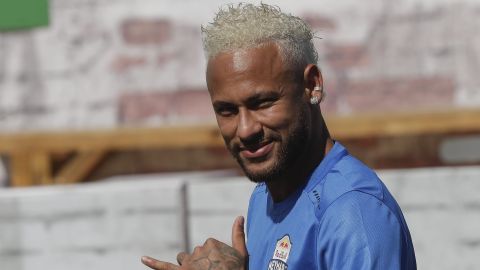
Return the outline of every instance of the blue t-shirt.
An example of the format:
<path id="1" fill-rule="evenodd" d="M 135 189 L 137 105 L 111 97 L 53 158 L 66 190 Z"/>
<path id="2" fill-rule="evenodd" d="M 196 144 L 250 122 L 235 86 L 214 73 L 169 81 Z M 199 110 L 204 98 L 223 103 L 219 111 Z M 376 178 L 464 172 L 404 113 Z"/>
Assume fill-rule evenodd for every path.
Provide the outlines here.
<path id="1" fill-rule="evenodd" d="M 259 184 L 254 190 L 250 200 L 247 221 L 247 246 L 249 254 L 249 270 L 275 269 L 304 270 L 310 269 L 333 270 L 357 270 L 368 269 L 391 270 L 415 270 L 416 266 L 414 250 L 408 228 L 398 204 L 375 173 L 365 165 L 350 155 L 340 143 L 336 143 L 312 174 L 307 184 L 282 202 L 274 203 L 265 184 Z"/>

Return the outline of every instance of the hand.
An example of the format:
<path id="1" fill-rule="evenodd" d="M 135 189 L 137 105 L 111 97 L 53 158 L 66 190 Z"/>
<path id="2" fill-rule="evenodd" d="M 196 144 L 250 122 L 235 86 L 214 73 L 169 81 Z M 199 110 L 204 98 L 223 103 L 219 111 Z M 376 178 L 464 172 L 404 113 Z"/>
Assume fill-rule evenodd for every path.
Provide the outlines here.
<path id="1" fill-rule="evenodd" d="M 232 247 L 215 239 L 211 238 L 207 239 L 203 246 L 195 248 L 192 254 L 188 254 L 184 252 L 179 253 L 177 256 L 178 265 L 156 260 L 147 256 L 142 257 L 142 262 L 147 266 L 156 270 L 243 270 L 247 269 L 247 261 L 248 255 L 245 242 L 244 225 L 244 217 L 237 217 L 232 228 Z"/>

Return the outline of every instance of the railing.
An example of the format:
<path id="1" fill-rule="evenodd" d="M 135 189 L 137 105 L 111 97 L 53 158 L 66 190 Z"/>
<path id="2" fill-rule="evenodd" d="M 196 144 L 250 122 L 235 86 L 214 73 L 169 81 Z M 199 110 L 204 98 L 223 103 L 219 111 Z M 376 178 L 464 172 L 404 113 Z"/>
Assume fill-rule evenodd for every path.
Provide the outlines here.
<path id="1" fill-rule="evenodd" d="M 114 151 L 177 149 L 187 149 L 217 147 L 223 147 L 223 142 L 217 127 L 213 125 L 200 126 L 147 128 L 125 128 L 113 130 L 70 132 L 47 132 L 4 134 L 0 134 L 0 153 L 9 159 L 10 186 L 25 186 L 43 184 L 70 183 L 82 181 L 105 157 L 107 152 Z M 331 117 L 326 119 L 330 131 L 334 138 L 345 142 L 389 138 L 396 138 L 422 136 L 448 136 L 458 134 L 471 134 L 480 133 L 480 109 L 471 109 L 467 110 L 454 110 L 438 112 L 404 113 L 377 115 L 362 115 L 343 117 Z M 65 155 L 73 152 L 75 154 L 54 171 L 52 165 L 53 156 Z"/>

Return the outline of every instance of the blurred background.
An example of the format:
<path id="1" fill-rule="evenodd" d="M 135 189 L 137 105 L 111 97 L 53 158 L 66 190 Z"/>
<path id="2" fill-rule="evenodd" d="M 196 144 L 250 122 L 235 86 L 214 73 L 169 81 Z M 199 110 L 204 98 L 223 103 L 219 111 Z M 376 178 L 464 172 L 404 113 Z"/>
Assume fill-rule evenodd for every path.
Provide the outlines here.
<path id="1" fill-rule="evenodd" d="M 204 78 L 205 66 L 199 26 L 210 21 L 220 6 L 231 2 L 208 0 L 0 0 L 0 270 L 147 269 L 140 262 L 140 256 L 149 255 L 173 262 L 179 250 L 189 250 L 211 236 L 227 242 L 234 216 L 245 214 L 252 185 L 246 179 L 225 149 L 217 129 Z M 283 1 L 266 1 L 305 19 L 317 33 L 316 43 L 328 98 L 321 105 L 331 133 L 356 156 L 377 170 L 402 207 L 413 237 L 419 269 L 480 269 L 480 34 L 480 0 L 457 0 Z"/>

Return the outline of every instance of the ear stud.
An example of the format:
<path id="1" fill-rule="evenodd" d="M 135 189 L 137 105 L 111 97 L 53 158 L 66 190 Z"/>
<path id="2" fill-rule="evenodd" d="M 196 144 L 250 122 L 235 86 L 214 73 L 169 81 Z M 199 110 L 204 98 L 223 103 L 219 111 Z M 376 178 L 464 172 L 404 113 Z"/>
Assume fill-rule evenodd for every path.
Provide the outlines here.
<path id="1" fill-rule="evenodd" d="M 322 96 L 322 87 L 318 86 L 315 86 L 313 89 L 312 96 L 310 100 L 310 103 L 313 105 L 317 105 L 320 101 L 320 99 L 318 95 Z M 320 92 L 319 94 L 315 94 L 316 92 Z"/>

